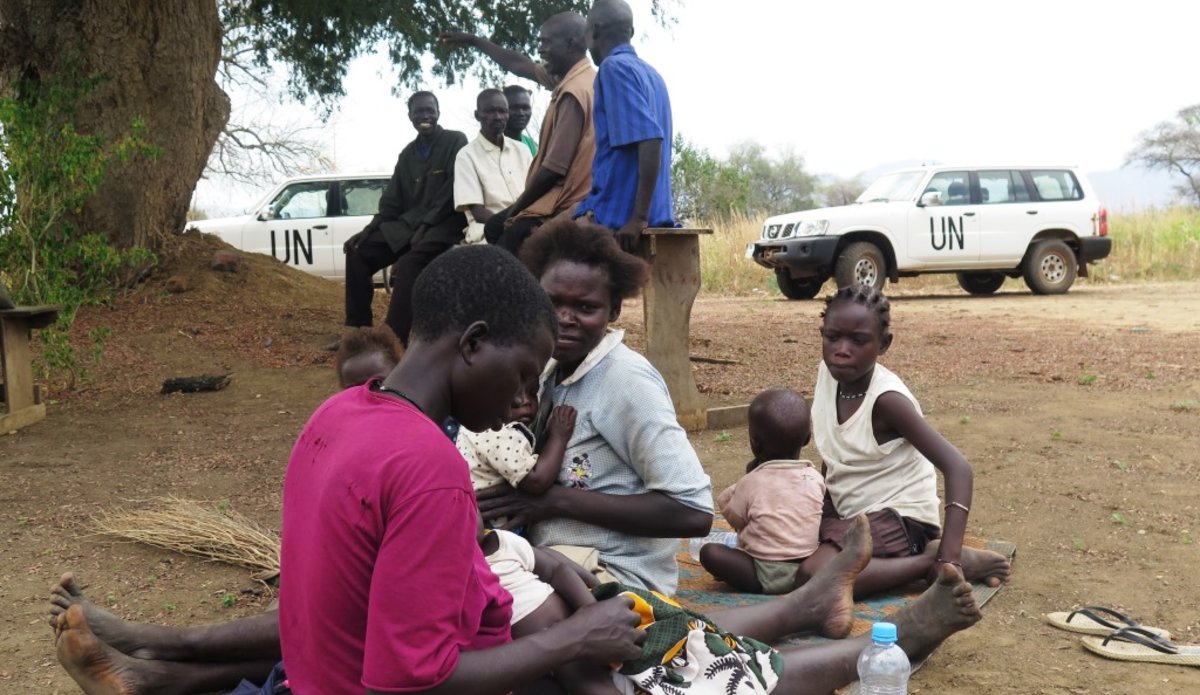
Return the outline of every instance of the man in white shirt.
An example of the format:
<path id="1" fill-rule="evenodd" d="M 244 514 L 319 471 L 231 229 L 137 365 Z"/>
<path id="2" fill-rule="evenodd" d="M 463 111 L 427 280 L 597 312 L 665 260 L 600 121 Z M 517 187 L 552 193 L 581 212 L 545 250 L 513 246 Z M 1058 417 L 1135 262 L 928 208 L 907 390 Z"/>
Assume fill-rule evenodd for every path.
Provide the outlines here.
<path id="1" fill-rule="evenodd" d="M 484 243 L 484 223 L 496 213 L 512 205 L 524 189 L 526 177 L 533 157 L 525 144 L 504 136 L 509 114 L 507 99 L 501 91 L 494 89 L 485 89 L 478 95 L 475 116 L 481 127 L 480 134 L 458 153 L 455 166 L 454 197 L 456 209 L 466 213 L 469 223 L 464 242 L 468 244 Z"/>

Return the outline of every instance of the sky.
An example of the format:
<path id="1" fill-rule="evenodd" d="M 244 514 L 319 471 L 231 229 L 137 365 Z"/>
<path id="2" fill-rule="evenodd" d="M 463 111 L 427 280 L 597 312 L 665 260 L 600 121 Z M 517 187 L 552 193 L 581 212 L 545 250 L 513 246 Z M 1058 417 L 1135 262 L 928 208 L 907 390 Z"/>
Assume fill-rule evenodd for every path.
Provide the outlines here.
<path id="1" fill-rule="evenodd" d="M 1077 165 L 1090 172 L 1120 169 L 1140 133 L 1200 99 L 1200 80 L 1196 80 L 1196 27 L 1200 25 L 1200 3 L 1159 0 L 1088 2 L 1077 0 L 1016 0 L 972 2 L 937 0 L 845 0 L 841 2 L 804 2 L 797 0 L 665 0 L 675 24 L 664 28 L 649 17 L 649 0 L 630 0 L 638 17 L 634 47 L 663 75 L 671 95 L 676 133 L 719 156 L 740 140 L 760 141 L 772 152 L 792 151 L 804 157 L 810 172 L 849 177 L 897 163 L 931 162 L 968 164 Z M 313 108 L 291 103 L 272 110 L 314 126 L 336 171 L 390 171 L 401 148 L 414 137 L 401 96 L 392 93 L 395 76 L 382 54 L 358 58 L 349 68 L 346 96 L 327 123 L 318 122 Z M 441 125 L 474 135 L 479 128 L 472 115 L 478 81 L 450 87 L 430 82 L 442 101 Z M 252 204 L 266 189 L 204 179 L 196 191 L 195 205 L 210 212 L 229 212 Z M 541 91 L 535 99 L 535 114 L 544 107 L 549 93 Z"/>

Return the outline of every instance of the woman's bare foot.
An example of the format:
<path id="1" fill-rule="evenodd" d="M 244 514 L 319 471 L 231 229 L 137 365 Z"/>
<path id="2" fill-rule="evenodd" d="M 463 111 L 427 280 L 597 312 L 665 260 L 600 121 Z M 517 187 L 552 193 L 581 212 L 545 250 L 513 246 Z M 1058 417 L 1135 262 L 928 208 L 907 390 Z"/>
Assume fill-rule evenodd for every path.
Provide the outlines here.
<path id="1" fill-rule="evenodd" d="M 55 627 L 57 656 L 60 663 L 86 695 L 140 695 L 166 691 L 150 683 L 154 678 L 154 662 L 131 658 L 106 645 L 91 631 L 82 605 L 72 605 L 57 617 Z"/>
<path id="2" fill-rule="evenodd" d="M 1011 572 L 1011 564 L 1004 556 L 992 551 L 972 548 L 963 545 L 959 560 L 964 578 L 969 582 L 985 583 L 989 587 L 998 587 L 1009 580 Z M 940 541 L 933 541 L 927 545 L 926 553 L 936 558 Z M 935 563 L 929 571 L 929 580 L 931 584 L 935 581 L 939 566 Z"/>
<path id="3" fill-rule="evenodd" d="M 973 625 L 982 619 L 982 614 L 973 597 L 971 584 L 965 581 L 957 568 L 952 565 L 942 564 L 936 580 L 917 600 L 898 611 L 893 620 L 897 626 L 898 642 L 914 663 L 926 657 L 949 636 Z"/>
<path id="4" fill-rule="evenodd" d="M 802 586 L 788 594 L 786 599 L 793 602 L 802 625 L 799 629 L 809 628 L 827 638 L 840 639 L 848 635 L 852 626 L 854 602 L 853 593 L 855 580 L 871 559 L 873 545 L 868 521 L 866 515 L 859 515 L 853 521 L 842 540 L 842 550 L 825 564 Z"/>
<path id="5" fill-rule="evenodd" d="M 50 601 L 50 624 L 57 632 L 60 619 L 72 606 L 79 606 L 86 618 L 91 633 L 102 642 L 122 653 L 139 659 L 151 659 L 162 658 L 151 646 L 143 626 L 127 621 L 92 603 L 82 592 L 73 574 L 68 572 L 62 575 L 59 583 L 52 589 Z"/>

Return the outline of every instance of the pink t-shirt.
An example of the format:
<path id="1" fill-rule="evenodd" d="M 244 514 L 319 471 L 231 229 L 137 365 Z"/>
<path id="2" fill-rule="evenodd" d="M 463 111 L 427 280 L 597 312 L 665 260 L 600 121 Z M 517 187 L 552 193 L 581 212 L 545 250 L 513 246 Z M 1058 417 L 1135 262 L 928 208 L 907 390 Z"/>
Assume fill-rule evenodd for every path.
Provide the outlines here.
<path id="1" fill-rule="evenodd" d="M 510 642 L 511 599 L 491 571 L 476 541 L 477 509 L 467 468 L 455 447 L 437 425 L 409 403 L 371 390 L 366 385 L 336 394 L 317 409 L 301 433 L 289 461 L 284 484 L 280 604 L 280 628 L 283 656 L 294 691 L 306 694 L 362 694 L 365 688 L 388 692 L 422 691 L 438 685 L 454 672 L 460 653 Z"/>
<path id="2" fill-rule="evenodd" d="M 719 495 L 717 503 L 721 512 L 738 533 L 738 547 L 754 558 L 771 561 L 801 560 L 812 554 L 818 547 L 825 485 L 819 472 L 807 460 L 773 460 L 761 464 Z"/>

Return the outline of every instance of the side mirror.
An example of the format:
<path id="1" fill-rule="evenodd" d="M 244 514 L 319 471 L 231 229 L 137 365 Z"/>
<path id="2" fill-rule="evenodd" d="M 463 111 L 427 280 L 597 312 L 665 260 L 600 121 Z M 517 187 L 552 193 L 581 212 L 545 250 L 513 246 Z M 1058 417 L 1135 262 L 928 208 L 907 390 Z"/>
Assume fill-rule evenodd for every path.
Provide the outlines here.
<path id="1" fill-rule="evenodd" d="M 258 212 L 255 218 L 259 221 L 268 221 L 274 219 L 275 215 L 273 211 L 268 207 Z"/>
<path id="2" fill-rule="evenodd" d="M 921 196 L 918 206 L 922 207 L 931 206 L 939 206 L 943 204 L 942 198 L 940 192 L 936 191 L 928 191 Z"/>

